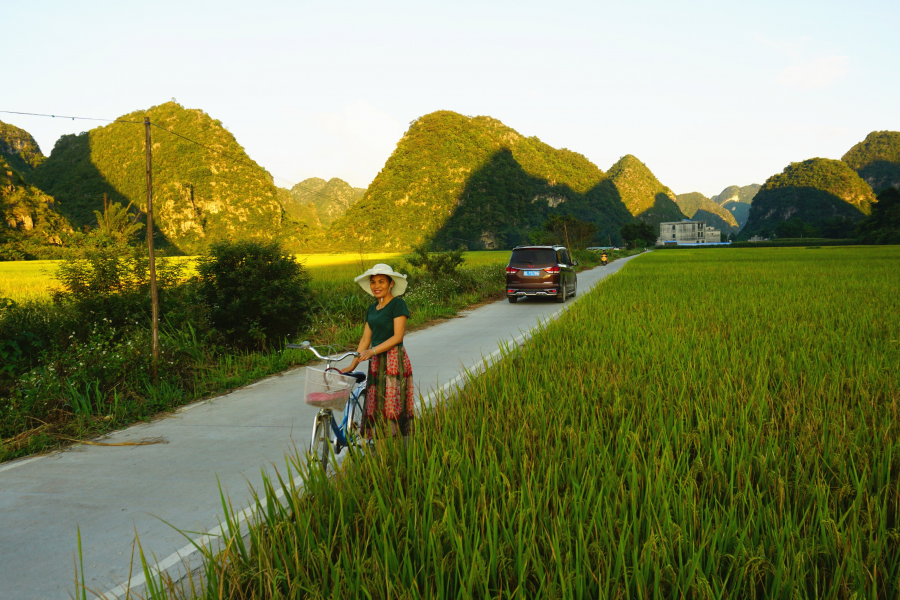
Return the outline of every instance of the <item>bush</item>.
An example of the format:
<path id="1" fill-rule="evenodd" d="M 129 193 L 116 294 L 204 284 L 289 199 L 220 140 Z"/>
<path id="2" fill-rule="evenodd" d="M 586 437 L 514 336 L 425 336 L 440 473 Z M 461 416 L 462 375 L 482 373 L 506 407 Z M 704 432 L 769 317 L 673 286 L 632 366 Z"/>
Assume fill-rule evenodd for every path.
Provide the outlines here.
<path id="1" fill-rule="evenodd" d="M 438 253 L 429 253 L 429 245 L 427 242 L 413 247 L 413 254 L 405 260 L 413 267 L 423 269 L 432 279 L 455 278 L 459 276 L 458 268 L 464 263 L 464 254 L 467 249 L 464 245 L 455 250 Z"/>
<path id="2" fill-rule="evenodd" d="M 81 317 L 81 324 L 85 327 L 105 320 L 118 329 L 125 329 L 139 323 L 146 323 L 151 311 L 148 249 L 140 247 L 127 248 L 117 245 L 86 248 L 82 257 L 65 260 L 58 268 L 56 277 L 65 289 L 53 295 L 57 303 L 69 303 Z M 157 285 L 162 305 L 168 291 L 176 286 L 182 277 L 183 264 L 157 259 L 156 270 Z"/>
<path id="3" fill-rule="evenodd" d="M 440 294 L 455 294 L 472 291 L 475 285 L 475 280 L 470 272 L 463 271 L 459 268 L 464 262 L 464 255 L 467 249 L 464 245 L 453 251 L 430 253 L 428 242 L 413 247 L 413 254 L 406 258 L 409 274 L 407 280 L 411 287 L 426 286 Z"/>
<path id="4" fill-rule="evenodd" d="M 212 244 L 209 255 L 200 259 L 198 264 L 199 296 L 208 306 L 210 324 L 231 344 L 240 348 L 260 348 L 271 347 L 300 332 L 310 320 L 311 295 L 309 284 L 310 278 L 305 269 L 276 242 L 240 241 L 224 241 Z"/>
<path id="5" fill-rule="evenodd" d="M 626 246 L 633 248 L 640 248 L 648 245 L 647 240 L 656 240 L 657 236 L 655 228 L 649 224 L 636 221 L 627 224 L 622 227 L 620 231 L 621 236 L 625 242 Z"/>

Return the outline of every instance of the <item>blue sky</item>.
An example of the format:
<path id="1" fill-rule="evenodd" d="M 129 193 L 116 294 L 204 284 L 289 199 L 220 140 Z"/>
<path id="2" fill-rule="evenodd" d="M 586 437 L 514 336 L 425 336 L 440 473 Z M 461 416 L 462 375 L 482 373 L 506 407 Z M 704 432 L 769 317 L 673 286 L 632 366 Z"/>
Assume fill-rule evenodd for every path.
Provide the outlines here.
<path id="1" fill-rule="evenodd" d="M 52 2 L 32 0 L 4 7 L 4 82 L 0 96 L 0 109 L 109 118 L 174 99 L 186 107 L 202 109 L 225 124 L 252 157 L 287 185 L 308 177 L 339 178 L 365 188 L 381 168 L 412 119 L 436 110 L 453 110 L 466 115 L 490 115 L 527 136 L 582 153 L 605 171 L 624 154 L 634 154 L 678 194 L 697 190 L 709 196 L 732 184 L 760 183 L 792 162 L 816 156 L 838 158 L 872 130 L 900 130 L 900 49 L 893 31 L 900 20 L 900 2 L 517 2 L 188 2 Z M 31 131 L 47 155 L 60 135 L 90 129 L 91 123 L 0 114 L 0 119 Z"/>

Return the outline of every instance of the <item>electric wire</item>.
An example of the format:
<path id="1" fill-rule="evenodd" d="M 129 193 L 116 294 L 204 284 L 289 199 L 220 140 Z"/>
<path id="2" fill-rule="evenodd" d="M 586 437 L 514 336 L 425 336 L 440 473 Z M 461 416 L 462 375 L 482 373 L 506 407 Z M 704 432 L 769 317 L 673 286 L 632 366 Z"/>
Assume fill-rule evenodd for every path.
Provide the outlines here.
<path id="1" fill-rule="evenodd" d="M 211 151 L 226 157 L 231 158 L 232 161 L 242 163 L 246 165 L 259 167 L 259 165 L 247 157 L 246 159 L 228 151 L 218 149 L 187 137 L 181 134 L 164 127 L 156 124 L 151 121 L 151 126 L 161 130 Z M 292 187 L 297 185 L 296 183 L 273 174 L 269 173 L 273 178 L 288 184 Z"/>
<path id="2" fill-rule="evenodd" d="M 245 159 L 230 152 L 217 149 L 192 139 L 162 126 L 156 124 L 151 121 L 151 126 L 159 129 L 214 152 L 229 158 L 233 161 L 256 167 L 261 166 L 248 157 Z M 120 123 L 139 124 L 143 125 L 144 121 L 133 121 L 121 119 L 108 119 L 61 115 L 13 111 L 0 110 L 0 113 L 78 120 L 97 121 L 109 123 Z M 287 184 L 292 188 L 298 185 L 296 182 L 274 175 L 266 170 L 272 178 Z M 303 190 L 307 193 L 323 199 L 331 199 L 328 195 L 322 193 L 314 190 Z"/>
<path id="3" fill-rule="evenodd" d="M 101 121 L 111 123 L 119 122 L 122 123 L 144 124 L 142 122 L 119 119 L 112 119 L 114 120 L 107 119 L 60 115 L 46 114 L 25 112 L 0 110 L 0 113 L 33 116 L 49 117 L 56 118 L 76 120 Z"/>

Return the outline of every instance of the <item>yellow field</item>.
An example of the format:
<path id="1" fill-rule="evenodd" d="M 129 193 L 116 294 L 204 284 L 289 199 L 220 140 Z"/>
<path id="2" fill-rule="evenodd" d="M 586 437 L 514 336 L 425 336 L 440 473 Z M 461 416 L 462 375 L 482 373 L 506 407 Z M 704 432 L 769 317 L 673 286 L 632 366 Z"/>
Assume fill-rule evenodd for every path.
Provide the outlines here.
<path id="1" fill-rule="evenodd" d="M 51 292 L 59 287 L 54 277 L 56 266 L 60 261 L 51 261 L 24 261 L 0 262 L 0 298 L 9 298 L 17 302 L 49 299 Z M 342 254 L 299 254 L 294 256 L 309 270 L 314 282 L 326 285 L 334 281 L 351 281 L 357 275 L 380 261 L 397 268 L 402 260 L 404 253 L 372 253 L 368 254 L 350 253 Z M 509 255 L 509 251 L 489 251 L 466 253 L 466 265 L 473 266 L 505 262 Z M 177 259 L 193 263 L 193 257 L 181 257 Z M 191 266 L 187 269 L 192 272 Z"/>
<path id="2" fill-rule="evenodd" d="M 42 261 L 24 261 L 0 262 L 0 297 L 13 299 L 18 302 L 33 300 L 48 299 L 52 290 L 58 287 L 53 277 L 57 264 L 61 261 L 44 260 Z"/>

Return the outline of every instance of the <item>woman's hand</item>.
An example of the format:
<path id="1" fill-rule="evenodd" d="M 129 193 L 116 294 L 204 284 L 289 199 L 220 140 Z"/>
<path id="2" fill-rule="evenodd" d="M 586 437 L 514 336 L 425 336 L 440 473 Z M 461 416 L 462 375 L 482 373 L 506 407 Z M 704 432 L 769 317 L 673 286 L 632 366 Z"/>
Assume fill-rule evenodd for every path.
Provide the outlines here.
<path id="1" fill-rule="evenodd" d="M 352 359 L 351 365 L 343 369 L 341 369 L 341 373 L 346 374 L 351 372 L 355 370 L 358 365 L 361 359 L 354 357 L 353 361 Z"/>
<path id="2" fill-rule="evenodd" d="M 376 354 L 374 350 L 370 348 L 365 350 L 360 353 L 358 360 L 360 362 L 366 361 L 372 358 Z"/>

